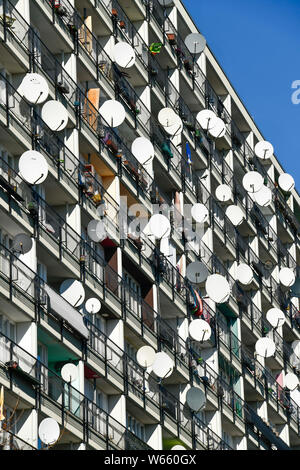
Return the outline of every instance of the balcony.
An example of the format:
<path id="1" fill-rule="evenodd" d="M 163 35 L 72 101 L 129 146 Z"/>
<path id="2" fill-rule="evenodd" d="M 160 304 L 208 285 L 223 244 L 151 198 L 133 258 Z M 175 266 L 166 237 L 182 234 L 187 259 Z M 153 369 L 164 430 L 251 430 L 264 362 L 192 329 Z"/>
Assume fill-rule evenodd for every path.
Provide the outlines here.
<path id="1" fill-rule="evenodd" d="M 63 427 L 72 434 L 75 441 L 80 442 L 84 441 L 95 449 L 113 449 L 118 450 L 151 449 L 146 443 L 140 440 L 107 413 L 73 387 L 62 380 L 58 375 L 6 337 L 5 348 L 1 350 L 1 361 L 12 360 L 18 364 L 15 374 L 15 379 L 19 383 L 18 394 L 28 401 L 34 403 L 39 397 L 39 412 L 47 415 L 51 414 Z M 33 393 L 31 386 L 32 382 L 36 387 Z M 5 385 L 11 389 L 10 384 Z M 62 437 L 60 444 L 64 443 Z"/>
<path id="2" fill-rule="evenodd" d="M 19 437 L 14 433 L 8 430 L 6 430 L 2 429 L 1 431 L 0 429 L 0 450 L 6 450 L 10 451 L 15 450 L 19 450 L 24 451 L 28 450 L 32 451 L 37 449 Z"/>

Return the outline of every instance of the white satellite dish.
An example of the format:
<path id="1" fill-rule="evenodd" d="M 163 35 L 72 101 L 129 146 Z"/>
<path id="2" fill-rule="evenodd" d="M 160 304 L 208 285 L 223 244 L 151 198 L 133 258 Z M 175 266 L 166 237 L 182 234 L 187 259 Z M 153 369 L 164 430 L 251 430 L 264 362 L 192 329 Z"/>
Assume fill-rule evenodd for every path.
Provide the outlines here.
<path id="1" fill-rule="evenodd" d="M 39 184 L 45 181 L 48 175 L 48 164 L 45 158 L 42 154 L 34 150 L 30 150 L 23 153 L 20 158 L 18 163 L 20 175 L 26 182 L 32 185 Z"/>
<path id="2" fill-rule="evenodd" d="M 25 233 L 20 233 L 13 238 L 11 248 L 14 253 L 25 254 L 29 252 L 32 248 L 33 244 L 32 238 L 28 235 Z"/>
<path id="3" fill-rule="evenodd" d="M 265 337 L 259 339 L 256 343 L 255 347 L 256 353 L 260 356 L 265 358 L 273 356 L 275 352 L 276 348 L 274 341 L 272 339 Z"/>
<path id="4" fill-rule="evenodd" d="M 204 393 L 200 388 L 196 387 L 191 387 L 188 391 L 186 395 L 186 402 L 190 409 L 195 412 L 198 412 L 204 409 L 206 405 L 206 397 Z"/>
<path id="5" fill-rule="evenodd" d="M 199 284 L 203 282 L 207 279 L 209 272 L 205 264 L 201 262 L 196 261 L 191 263 L 187 266 L 186 272 L 186 276 L 190 282 L 194 283 L 195 284 Z"/>
<path id="6" fill-rule="evenodd" d="M 272 308 L 270 309 L 269 309 L 266 315 L 266 317 L 268 321 L 272 326 L 274 328 L 282 327 L 286 320 L 284 313 L 279 309 L 277 308 Z"/>
<path id="7" fill-rule="evenodd" d="M 91 240 L 97 243 L 103 241 L 106 237 L 107 239 L 107 232 L 105 224 L 106 223 L 102 220 L 95 220 L 97 219 L 90 221 L 87 228 L 88 235 Z"/>
<path id="8" fill-rule="evenodd" d="M 284 173 L 280 175 L 278 179 L 278 183 L 281 189 L 286 192 L 289 192 L 293 190 L 295 186 L 295 182 L 293 177 L 290 174 Z"/>
<path id="9" fill-rule="evenodd" d="M 41 104 L 45 102 L 48 97 L 49 93 L 49 89 L 48 84 L 44 77 L 36 73 L 29 73 L 25 75 L 25 76 L 21 84 L 20 90 L 23 97 L 28 101 L 33 104 Z"/>
<path id="10" fill-rule="evenodd" d="M 296 340 L 291 343 L 291 347 L 294 353 L 300 358 L 300 340 Z"/>
<path id="11" fill-rule="evenodd" d="M 135 52 L 132 46 L 131 46 L 126 42 L 118 42 L 114 47 L 113 52 L 113 56 L 114 54 L 115 61 L 120 67 L 124 68 L 128 68 L 134 65 L 136 56 L 135 57 Z"/>
<path id="12" fill-rule="evenodd" d="M 68 121 L 68 113 L 65 107 L 58 101 L 54 100 L 50 100 L 44 104 L 41 113 L 42 120 L 46 123 L 49 128 L 54 131 L 61 131 L 67 127 Z"/>
<path id="13" fill-rule="evenodd" d="M 260 206 L 262 207 L 266 207 L 272 203 L 272 193 L 271 189 L 263 185 L 261 189 L 253 194 L 254 201 Z"/>
<path id="14" fill-rule="evenodd" d="M 62 297 L 66 300 L 74 307 L 78 307 L 84 302 L 85 296 L 85 291 L 83 286 L 81 282 L 75 279 L 65 279 L 60 286 L 60 293 Z"/>
<path id="15" fill-rule="evenodd" d="M 199 123 L 201 125 L 202 129 L 209 131 L 211 129 L 216 125 L 216 121 L 217 117 L 213 111 L 206 109 L 201 111 L 197 114 L 196 119 Z"/>
<path id="16" fill-rule="evenodd" d="M 154 149 L 153 145 L 149 139 L 143 137 L 139 137 L 134 140 L 132 144 L 131 151 L 132 153 L 141 165 L 148 163 L 153 160 L 155 152 Z"/>
<path id="17" fill-rule="evenodd" d="M 146 368 L 152 366 L 154 363 L 156 359 L 156 353 L 154 349 L 152 347 L 148 346 L 143 346 L 137 351 L 136 358 L 139 365 Z"/>
<path id="18" fill-rule="evenodd" d="M 260 190 L 263 186 L 264 182 L 264 180 L 261 174 L 255 171 L 250 171 L 244 175 L 242 183 L 245 190 L 250 193 L 255 193 Z"/>
<path id="19" fill-rule="evenodd" d="M 121 103 L 116 100 L 106 100 L 102 105 L 99 110 L 100 115 L 101 115 L 108 125 L 112 127 L 117 127 L 121 125 L 124 121 L 126 116 L 125 108 L 124 107 Z"/>
<path id="20" fill-rule="evenodd" d="M 231 187 L 225 184 L 222 184 L 217 187 L 215 192 L 216 198 L 220 201 L 225 202 L 229 201 L 232 197 L 232 192 Z"/>
<path id="21" fill-rule="evenodd" d="M 174 124 L 170 126 L 165 126 L 164 129 L 167 133 L 173 137 L 177 136 L 182 133 L 183 129 L 183 123 L 181 119 L 178 115 L 174 115 L 176 116 L 176 120 Z"/>
<path id="22" fill-rule="evenodd" d="M 169 221 L 166 216 L 165 216 L 161 214 L 153 214 L 149 221 L 149 225 L 150 231 L 153 236 L 158 239 L 169 237 L 171 230 L 171 226 Z"/>
<path id="23" fill-rule="evenodd" d="M 206 40 L 204 36 L 199 33 L 190 33 L 185 39 L 185 44 L 188 49 L 190 53 L 194 55 L 202 53 L 204 51 L 206 44 Z"/>
<path id="24" fill-rule="evenodd" d="M 230 286 L 227 280 L 224 276 L 217 274 L 212 275 L 208 276 L 205 287 L 207 294 L 214 302 L 219 303 L 224 303 L 229 299 L 230 295 Z"/>
<path id="25" fill-rule="evenodd" d="M 163 6 L 166 7 L 172 5 L 174 0 L 158 0 L 158 3 Z"/>
<path id="26" fill-rule="evenodd" d="M 99 299 L 97 298 L 89 298 L 85 303 L 85 309 L 88 313 L 93 314 L 98 313 L 101 309 L 101 303 Z"/>
<path id="27" fill-rule="evenodd" d="M 197 204 L 194 204 L 191 210 L 191 214 L 195 221 L 199 223 L 204 223 L 208 221 L 209 219 L 209 211 L 204 204 L 200 203 L 195 203 Z"/>
<path id="28" fill-rule="evenodd" d="M 255 147 L 255 154 L 256 154 L 258 158 L 265 160 L 271 158 L 274 152 L 274 150 L 273 146 L 270 142 L 266 141 L 262 141 L 258 143 L 257 143 Z"/>
<path id="29" fill-rule="evenodd" d="M 169 377 L 172 373 L 173 372 L 174 364 L 173 360 L 165 353 L 164 352 L 160 352 L 156 354 L 156 357 L 152 367 L 152 369 L 155 375 L 161 378 L 165 378 Z"/>
<path id="30" fill-rule="evenodd" d="M 64 365 L 61 370 L 61 375 L 64 381 L 68 383 L 76 381 L 78 377 L 78 369 L 76 365 L 71 363 L 68 363 Z"/>
<path id="31" fill-rule="evenodd" d="M 254 278 L 253 272 L 250 266 L 246 264 L 242 263 L 237 266 L 236 275 L 236 280 L 237 280 L 244 285 L 250 285 L 253 280 L 253 276 Z"/>
<path id="32" fill-rule="evenodd" d="M 173 446 L 170 450 L 178 451 L 182 450 L 186 451 L 186 448 L 180 445 L 177 445 Z"/>
<path id="33" fill-rule="evenodd" d="M 244 216 L 243 212 L 238 206 L 234 205 L 229 205 L 231 206 L 228 206 L 225 213 L 226 213 L 226 215 L 234 226 L 238 226 L 239 225 L 243 222 Z"/>
<path id="34" fill-rule="evenodd" d="M 213 137 L 218 138 L 224 137 L 226 133 L 226 126 L 224 122 L 221 118 L 217 117 L 215 117 L 215 119 L 213 122 L 213 127 L 209 128 L 208 132 L 213 136 Z"/>
<path id="35" fill-rule="evenodd" d="M 178 116 L 174 111 L 173 109 L 169 108 L 163 108 L 159 111 L 158 116 L 158 120 L 161 125 L 165 128 L 166 127 L 170 127 L 175 125 L 178 120 L 177 121 Z"/>
<path id="36" fill-rule="evenodd" d="M 191 322 L 189 326 L 189 334 L 192 339 L 201 343 L 210 339 L 212 332 L 210 325 L 204 320 L 200 319 L 196 319 Z"/>
<path id="37" fill-rule="evenodd" d="M 38 434 L 40 439 L 43 443 L 47 445 L 51 445 L 55 443 L 58 439 L 60 434 L 60 428 L 58 423 L 54 419 L 50 418 L 45 418 L 40 424 L 38 430 Z"/>
<path id="38" fill-rule="evenodd" d="M 296 279 L 294 272 L 289 268 L 285 267 L 286 268 L 282 268 L 279 272 L 279 277 L 280 283 L 286 287 L 290 287 L 295 283 Z"/>
<path id="39" fill-rule="evenodd" d="M 299 380 L 297 375 L 292 373 L 287 373 L 284 378 L 284 381 L 285 387 L 292 391 L 296 389 L 299 385 Z"/>

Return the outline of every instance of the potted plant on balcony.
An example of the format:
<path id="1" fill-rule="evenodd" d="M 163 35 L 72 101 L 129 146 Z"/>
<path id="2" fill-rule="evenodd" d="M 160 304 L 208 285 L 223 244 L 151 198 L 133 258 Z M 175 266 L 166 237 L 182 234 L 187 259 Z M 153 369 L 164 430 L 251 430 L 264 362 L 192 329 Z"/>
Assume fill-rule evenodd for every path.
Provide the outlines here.
<path id="1" fill-rule="evenodd" d="M 27 208 L 31 215 L 36 215 L 38 213 L 38 209 L 37 204 L 35 201 L 32 201 L 27 204 Z"/>

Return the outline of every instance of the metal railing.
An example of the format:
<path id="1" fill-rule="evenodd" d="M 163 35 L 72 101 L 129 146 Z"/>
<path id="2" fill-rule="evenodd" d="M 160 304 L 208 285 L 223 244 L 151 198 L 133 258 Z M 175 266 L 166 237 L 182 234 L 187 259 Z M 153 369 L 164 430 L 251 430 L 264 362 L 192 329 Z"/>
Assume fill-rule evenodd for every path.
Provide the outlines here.
<path id="1" fill-rule="evenodd" d="M 62 411 L 65 418 L 69 412 L 74 420 L 78 422 L 82 427 L 87 426 L 94 432 L 100 435 L 106 443 L 107 449 L 111 446 L 116 449 L 122 450 L 135 449 L 151 449 L 148 445 L 137 437 L 106 412 L 72 386 L 64 381 L 60 376 L 11 340 L 0 332 L 0 339 L 5 338 L 0 343 L 0 352 L 1 362 L 4 363 L 11 361 L 16 362 L 15 373 L 26 373 L 29 378 L 33 379 L 38 386 L 37 393 L 41 395 L 41 400 L 44 406 L 54 408 L 60 417 Z"/>

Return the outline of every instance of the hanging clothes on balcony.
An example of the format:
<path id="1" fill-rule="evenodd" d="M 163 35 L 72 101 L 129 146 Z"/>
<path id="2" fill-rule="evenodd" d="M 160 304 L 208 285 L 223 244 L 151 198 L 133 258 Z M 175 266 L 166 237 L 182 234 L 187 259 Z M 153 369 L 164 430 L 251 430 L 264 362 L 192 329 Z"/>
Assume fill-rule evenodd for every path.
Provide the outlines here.
<path id="1" fill-rule="evenodd" d="M 203 303 L 201 298 L 198 292 L 190 285 L 189 288 L 191 295 L 192 298 L 191 309 L 192 314 L 198 317 L 202 316 L 203 310 Z"/>

